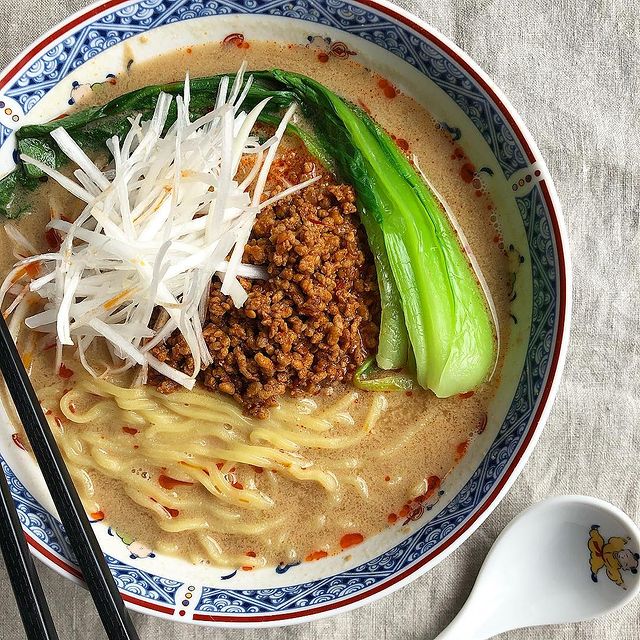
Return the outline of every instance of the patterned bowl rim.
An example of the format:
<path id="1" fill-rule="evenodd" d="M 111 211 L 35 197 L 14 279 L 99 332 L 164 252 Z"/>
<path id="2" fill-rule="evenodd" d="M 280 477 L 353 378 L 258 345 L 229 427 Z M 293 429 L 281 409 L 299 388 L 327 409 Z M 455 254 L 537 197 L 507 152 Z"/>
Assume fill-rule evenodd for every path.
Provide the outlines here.
<path id="1" fill-rule="evenodd" d="M 418 561 L 362 594 L 358 593 L 337 602 L 261 617 L 207 616 L 205 620 L 172 618 L 179 621 L 212 626 L 241 627 L 280 626 L 310 621 L 354 609 L 391 593 L 419 577 L 444 559 L 476 531 L 504 497 L 523 469 L 537 442 L 548 417 L 558 390 L 568 350 L 571 315 L 571 289 L 572 275 L 567 231 L 558 196 L 544 160 L 532 136 L 510 101 L 475 61 L 448 38 L 423 20 L 387 0 L 348 0 L 380 13 L 411 29 L 449 56 L 477 82 L 512 128 L 530 163 L 539 165 L 545 178 L 539 183 L 548 212 L 557 254 L 557 273 L 558 314 L 552 353 L 546 381 L 540 392 L 538 405 L 529 428 L 503 474 L 481 506 L 435 549 L 425 555 Z M 132 0 L 99 0 L 68 17 L 43 35 L 0 71 L 0 90 L 32 61 L 39 53 L 79 26 L 109 10 L 130 4 Z M 54 555 L 23 527 L 32 554 L 59 574 L 86 587 L 77 568 Z M 127 606 L 136 611 L 165 618 L 167 614 L 164 607 L 121 592 Z"/>

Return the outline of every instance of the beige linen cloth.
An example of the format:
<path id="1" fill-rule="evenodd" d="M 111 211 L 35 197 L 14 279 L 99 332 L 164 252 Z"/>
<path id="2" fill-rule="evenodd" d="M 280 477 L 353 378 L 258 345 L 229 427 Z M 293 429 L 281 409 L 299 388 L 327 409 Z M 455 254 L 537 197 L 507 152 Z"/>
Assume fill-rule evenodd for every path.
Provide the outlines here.
<path id="1" fill-rule="evenodd" d="M 640 14 L 634 0 L 400 0 L 399 4 L 429 22 L 470 54 L 506 93 L 527 124 L 546 159 L 557 186 L 569 229 L 574 278 L 574 303 L 571 344 L 560 392 L 545 430 L 527 466 L 504 501 L 466 543 L 432 571 L 396 593 L 353 612 L 298 626 L 263 631 L 217 630 L 172 623 L 133 613 L 141 638 L 188 640 L 215 638 L 223 640 L 342 640 L 430 640 L 450 621 L 467 597 L 485 554 L 503 527 L 524 508 L 552 494 L 582 493 L 609 500 L 640 522 L 640 380 L 639 301 L 640 133 L 639 128 Z M 0 0 L 0 68 L 4 66 L 37 36 L 87 3 L 82 0 Z M 105 638 L 88 593 L 40 565 L 40 574 L 62 639 L 89 640 Z M 640 640 L 640 598 L 623 610 L 596 622 L 516 631 L 500 636 L 506 640 L 544 639 Z M 24 637 L 4 566 L 0 560 L 0 640 L 14 640 Z"/>

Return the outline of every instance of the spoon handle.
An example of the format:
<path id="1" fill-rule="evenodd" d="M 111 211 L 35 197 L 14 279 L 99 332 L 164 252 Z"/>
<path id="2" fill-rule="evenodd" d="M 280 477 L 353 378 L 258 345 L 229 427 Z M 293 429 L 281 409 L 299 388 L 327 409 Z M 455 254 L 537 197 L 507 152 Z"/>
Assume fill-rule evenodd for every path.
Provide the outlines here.
<path id="1" fill-rule="evenodd" d="M 493 608 L 483 601 L 482 606 L 473 596 L 473 591 L 469 598 L 463 607 L 456 616 L 450 623 L 434 640 L 486 640 L 508 629 L 497 626 Z"/>

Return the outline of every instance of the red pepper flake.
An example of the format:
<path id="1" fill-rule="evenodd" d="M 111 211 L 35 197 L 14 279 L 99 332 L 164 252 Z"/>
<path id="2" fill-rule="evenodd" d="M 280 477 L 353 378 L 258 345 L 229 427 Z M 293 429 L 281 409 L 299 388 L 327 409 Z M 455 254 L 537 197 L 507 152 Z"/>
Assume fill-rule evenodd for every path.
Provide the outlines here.
<path id="1" fill-rule="evenodd" d="M 406 516 L 410 513 L 411 509 L 410 505 L 406 504 L 401 508 L 399 512 L 399 516 L 401 517 L 405 517 Z"/>
<path id="2" fill-rule="evenodd" d="M 427 480 L 427 491 L 425 495 L 426 499 L 430 498 L 435 492 L 435 491 L 439 489 L 441 485 L 441 480 L 438 476 L 432 475 Z"/>
<path id="3" fill-rule="evenodd" d="M 396 142 L 398 146 L 402 151 L 407 152 L 409 151 L 409 145 L 408 141 L 402 138 L 396 138 Z"/>
<path id="4" fill-rule="evenodd" d="M 406 396 L 408 397 L 412 397 L 413 395 L 413 391 L 409 390 L 408 389 L 405 393 Z"/>
<path id="5" fill-rule="evenodd" d="M 224 464 L 223 462 L 219 462 L 215 464 L 219 471 L 220 470 L 223 468 Z"/>
<path id="6" fill-rule="evenodd" d="M 340 541 L 340 545 L 342 549 L 346 549 L 352 546 L 359 544 L 364 540 L 364 536 L 360 533 L 349 533 L 344 535 L 343 535 Z"/>
<path id="7" fill-rule="evenodd" d="M 75 414 L 77 411 L 77 409 L 74 403 L 72 401 L 69 405 L 69 410 L 72 411 L 70 412 Z"/>
<path id="8" fill-rule="evenodd" d="M 391 99 L 395 98 L 398 94 L 397 90 L 386 78 L 381 78 L 378 82 L 378 86 L 382 89 L 383 93 L 387 98 Z"/>
<path id="9" fill-rule="evenodd" d="M 249 557 L 256 558 L 257 556 L 256 552 L 254 551 L 248 551 L 244 554 Z"/>
<path id="10" fill-rule="evenodd" d="M 235 481 L 230 485 L 234 488 L 239 490 L 243 490 L 244 488 L 243 484 L 237 481 Z"/>
<path id="11" fill-rule="evenodd" d="M 322 550 L 318 550 L 318 551 L 311 552 L 310 554 L 306 556 L 305 561 L 311 561 L 318 560 L 324 558 L 328 556 L 327 552 Z"/>
<path id="12" fill-rule="evenodd" d="M 466 454 L 469 446 L 469 441 L 465 440 L 457 445 L 456 450 L 455 461 L 457 462 L 461 460 Z"/>
<path id="13" fill-rule="evenodd" d="M 169 514 L 173 519 L 179 515 L 179 510 L 163 506 L 163 507 Z"/>
<path id="14" fill-rule="evenodd" d="M 62 241 L 61 237 L 57 230 L 53 229 L 49 229 L 44 233 L 44 237 L 48 247 L 53 250 L 58 251 L 60 248 Z"/>
<path id="15" fill-rule="evenodd" d="M 472 390 L 467 392 L 459 394 L 459 396 L 461 399 L 465 399 L 469 398 L 473 396 L 475 392 Z"/>
<path id="16" fill-rule="evenodd" d="M 460 175 L 465 183 L 472 183 L 476 175 L 476 171 L 474 165 L 470 163 L 465 163 L 460 170 Z"/>
<path id="17" fill-rule="evenodd" d="M 253 570 L 253 567 L 251 566 L 243 566 L 240 568 L 244 571 L 249 571 Z"/>
<path id="18" fill-rule="evenodd" d="M 391 478 L 390 477 L 389 475 L 386 475 L 384 478 L 385 481 L 388 482 L 389 482 Z"/>
<path id="19" fill-rule="evenodd" d="M 55 416 L 54 419 L 54 421 L 58 428 L 62 429 L 63 427 L 63 423 L 61 418 L 57 416 Z"/>
<path id="20" fill-rule="evenodd" d="M 265 470 L 261 467 L 257 466 L 253 466 L 254 471 L 258 474 L 262 474 L 264 471 Z"/>
<path id="21" fill-rule="evenodd" d="M 367 104 L 363 102 L 363 101 L 359 99 L 358 102 L 360 106 L 366 113 L 370 115 L 371 113 L 371 111 Z"/>
<path id="22" fill-rule="evenodd" d="M 36 278 L 40 272 L 41 263 L 39 261 L 35 261 L 24 266 L 23 268 L 26 274 L 32 279 Z"/>
<path id="23" fill-rule="evenodd" d="M 133 445 L 133 449 L 139 449 L 139 445 L 135 444 Z"/>
<path id="24" fill-rule="evenodd" d="M 476 432 L 479 434 L 483 433 L 486 428 L 488 419 L 486 412 L 481 419 L 481 420 L 479 424 L 476 429 Z"/>
<path id="25" fill-rule="evenodd" d="M 130 435 L 136 435 L 139 431 L 139 430 L 133 427 L 127 426 L 123 426 L 122 429 L 123 432 Z"/>
<path id="26" fill-rule="evenodd" d="M 103 520 L 105 516 L 103 511 L 102 510 L 98 510 L 89 514 L 91 519 L 95 521 L 99 521 Z"/>
<path id="27" fill-rule="evenodd" d="M 329 60 L 329 55 L 325 52 L 319 52 L 317 55 L 319 62 L 324 63 L 328 62 Z"/>
<path id="28" fill-rule="evenodd" d="M 387 520 L 389 524 L 394 524 L 396 523 L 398 519 L 398 515 L 394 514 L 396 513 L 391 513 L 387 516 Z"/>
<path id="29" fill-rule="evenodd" d="M 187 54 L 191 54 L 193 50 L 192 49 L 191 47 L 187 47 L 186 52 Z"/>
<path id="30" fill-rule="evenodd" d="M 25 447 L 20 435 L 20 434 L 16 433 L 13 433 L 11 437 L 15 445 L 19 448 L 26 451 L 26 447 Z"/>
<path id="31" fill-rule="evenodd" d="M 161 487 L 167 490 L 171 490 L 178 486 L 192 486 L 194 483 L 187 481 L 183 481 L 172 478 L 163 474 L 161 474 L 158 479 L 158 481 Z"/>
<path id="32" fill-rule="evenodd" d="M 69 379 L 70 378 L 74 375 L 74 371 L 66 366 L 64 363 L 61 363 L 59 369 L 58 374 L 61 378 L 65 379 Z"/>
<path id="33" fill-rule="evenodd" d="M 427 491 L 420 496 L 418 496 L 415 500 L 421 504 L 429 499 L 440 487 L 441 482 L 442 482 L 438 476 L 429 476 L 427 479 Z"/>

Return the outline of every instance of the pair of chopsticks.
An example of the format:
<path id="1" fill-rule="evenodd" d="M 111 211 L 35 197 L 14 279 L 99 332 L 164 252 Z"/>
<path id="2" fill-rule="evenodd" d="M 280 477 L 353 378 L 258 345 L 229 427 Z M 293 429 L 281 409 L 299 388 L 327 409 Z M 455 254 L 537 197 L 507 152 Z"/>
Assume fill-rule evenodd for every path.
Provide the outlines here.
<path id="1" fill-rule="evenodd" d="M 22 423 L 71 545 L 106 632 L 109 640 L 138 640 L 138 635 L 129 616 L 71 479 L 6 323 L 0 313 L 0 368 L 18 415 Z M 22 529 L 4 472 L 0 476 L 0 544 L 28 640 L 57 640 L 57 635 Z"/>

